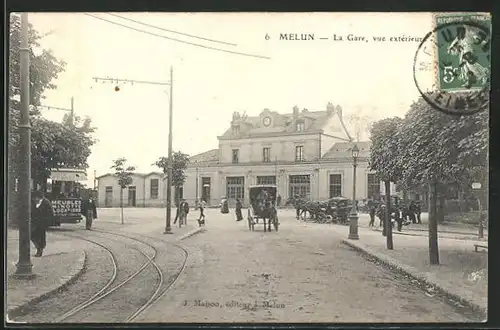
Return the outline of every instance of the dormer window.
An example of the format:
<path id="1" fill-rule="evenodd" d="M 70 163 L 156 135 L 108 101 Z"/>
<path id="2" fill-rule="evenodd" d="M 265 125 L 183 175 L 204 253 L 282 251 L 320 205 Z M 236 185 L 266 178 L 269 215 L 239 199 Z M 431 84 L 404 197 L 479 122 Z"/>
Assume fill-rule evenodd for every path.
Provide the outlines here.
<path id="1" fill-rule="evenodd" d="M 303 121 L 300 121 L 296 122 L 296 130 L 297 132 L 301 132 L 305 130 L 305 123 Z"/>
<path id="2" fill-rule="evenodd" d="M 238 126 L 233 126 L 232 129 L 233 135 L 239 135 L 240 133 L 240 127 Z"/>

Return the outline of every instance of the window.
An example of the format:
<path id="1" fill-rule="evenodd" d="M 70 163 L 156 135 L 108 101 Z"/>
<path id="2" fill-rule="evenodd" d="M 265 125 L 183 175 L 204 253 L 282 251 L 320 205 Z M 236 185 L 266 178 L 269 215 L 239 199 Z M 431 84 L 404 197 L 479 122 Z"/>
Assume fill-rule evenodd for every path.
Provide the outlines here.
<path id="1" fill-rule="evenodd" d="M 240 127 L 238 126 L 234 126 L 232 127 L 233 135 L 239 135 L 240 133 Z"/>
<path id="2" fill-rule="evenodd" d="M 233 149 L 232 152 L 232 163 L 235 164 L 239 163 L 239 149 Z"/>
<path id="3" fill-rule="evenodd" d="M 331 174 L 330 176 L 329 189 L 329 198 L 338 197 L 342 195 L 342 178 L 341 174 Z"/>
<path id="4" fill-rule="evenodd" d="M 289 178 L 290 197 L 299 196 L 297 197 L 302 198 L 309 199 L 310 195 L 310 176 L 308 175 L 290 175 Z"/>
<path id="5" fill-rule="evenodd" d="M 297 132 L 301 132 L 305 130 L 305 123 L 303 122 L 297 122 L 296 125 L 296 130 Z"/>
<path id="6" fill-rule="evenodd" d="M 295 160 L 298 161 L 304 161 L 304 147 L 302 146 L 296 146 L 295 149 Z"/>
<path id="7" fill-rule="evenodd" d="M 159 191 L 159 179 L 151 179 L 150 182 L 150 198 L 153 199 L 158 199 Z"/>
<path id="8" fill-rule="evenodd" d="M 276 176 L 257 176 L 257 185 L 276 185 Z"/>
<path id="9" fill-rule="evenodd" d="M 368 185 L 368 198 L 375 198 L 380 196 L 380 181 L 376 176 L 375 174 L 369 174 L 367 175 Z"/>
<path id="10" fill-rule="evenodd" d="M 265 147 L 267 148 L 263 148 L 263 162 L 270 162 L 270 151 L 271 151 L 269 147 Z"/>
<path id="11" fill-rule="evenodd" d="M 243 200 L 244 196 L 244 177 L 228 177 L 226 178 L 227 186 L 227 190 L 226 197 L 229 199 L 237 199 Z"/>

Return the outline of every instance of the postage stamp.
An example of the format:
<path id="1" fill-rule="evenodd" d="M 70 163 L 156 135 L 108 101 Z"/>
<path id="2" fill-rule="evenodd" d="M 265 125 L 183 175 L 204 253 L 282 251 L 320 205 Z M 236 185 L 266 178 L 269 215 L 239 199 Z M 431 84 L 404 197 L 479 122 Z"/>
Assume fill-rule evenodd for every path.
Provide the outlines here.
<path id="1" fill-rule="evenodd" d="M 487 108 L 489 104 L 490 68 L 491 16 L 485 13 L 445 13 L 433 15 L 433 23 L 434 29 L 425 36 L 419 46 L 415 55 L 414 66 L 414 78 L 416 86 L 423 97 L 435 108 L 446 113 L 462 115 L 471 114 Z"/>
<path id="2" fill-rule="evenodd" d="M 435 26 L 438 27 L 446 24 L 455 23 L 440 30 L 437 34 L 436 50 L 437 60 L 439 64 L 437 68 L 437 79 L 439 83 L 439 87 L 441 91 L 465 91 L 484 88 L 489 84 L 490 76 L 490 45 L 491 15 L 465 13 L 467 14 L 439 14 L 435 15 Z M 459 24 L 469 22 L 477 24 Z"/>

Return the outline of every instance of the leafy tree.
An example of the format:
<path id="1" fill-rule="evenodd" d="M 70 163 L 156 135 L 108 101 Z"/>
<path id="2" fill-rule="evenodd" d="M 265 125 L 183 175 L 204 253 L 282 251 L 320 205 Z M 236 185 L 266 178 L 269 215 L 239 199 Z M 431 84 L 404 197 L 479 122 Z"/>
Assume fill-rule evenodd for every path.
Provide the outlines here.
<path id="1" fill-rule="evenodd" d="M 9 42 L 9 69 L 8 132 L 8 179 L 9 205 L 10 219 L 16 218 L 17 193 L 15 188 L 18 175 L 18 170 L 19 158 L 18 149 L 19 139 L 18 128 L 20 117 L 20 59 L 21 21 L 19 15 L 11 14 L 10 19 Z M 32 118 L 40 118 L 40 113 L 36 107 L 40 102 L 43 98 L 43 94 L 46 90 L 55 89 L 56 85 L 53 82 L 64 69 L 65 63 L 57 59 L 49 50 L 41 49 L 39 42 L 43 37 L 38 34 L 30 23 L 28 29 L 30 64 L 29 75 L 30 85 L 30 105 L 36 106 L 29 111 Z"/>
<path id="2" fill-rule="evenodd" d="M 183 186 L 187 177 L 185 173 L 186 168 L 189 163 L 189 155 L 185 154 L 180 151 L 172 153 L 173 164 L 172 162 L 172 177 L 171 184 L 174 188 L 175 186 L 176 196 L 179 196 L 180 187 Z M 162 169 L 163 173 L 168 175 L 168 167 L 169 161 L 168 157 L 159 157 L 159 159 L 154 163 L 152 165 L 156 166 L 161 169 Z M 178 202 L 176 200 L 176 205 Z"/>
<path id="3" fill-rule="evenodd" d="M 135 170 L 135 166 L 126 166 L 126 162 L 127 162 L 126 158 L 119 158 L 115 160 L 114 159 L 113 164 L 110 168 L 114 170 L 115 174 L 118 178 L 118 183 L 120 187 L 120 200 L 121 216 L 121 220 L 122 224 L 124 223 L 123 206 L 123 190 L 130 185 L 133 181 L 132 177 Z"/>
<path id="4" fill-rule="evenodd" d="M 372 144 L 370 150 L 370 157 L 369 161 L 370 169 L 376 171 L 378 178 L 384 181 L 386 194 L 385 198 L 386 208 L 386 213 L 384 221 L 383 233 L 386 237 L 387 241 L 387 249 L 393 249 L 392 228 L 390 218 L 391 203 L 390 186 L 390 182 L 397 182 L 401 176 L 402 168 L 400 161 L 400 146 L 397 137 L 397 133 L 402 123 L 402 119 L 397 117 L 380 120 L 374 123 L 371 128 L 371 140 Z"/>
<path id="5" fill-rule="evenodd" d="M 469 185 L 482 172 L 486 169 L 487 159 L 488 133 L 488 115 L 485 110 L 474 115 L 461 117 L 444 114 L 433 109 L 425 100 L 421 98 L 412 104 L 398 132 L 396 138 L 400 145 L 400 160 L 404 165 L 400 182 L 407 187 L 413 187 L 427 183 L 429 187 L 429 252 L 431 264 L 439 264 L 439 256 L 437 235 L 438 199 L 442 199 L 440 206 L 444 204 L 443 189 L 450 183 L 458 183 L 462 185 Z"/>

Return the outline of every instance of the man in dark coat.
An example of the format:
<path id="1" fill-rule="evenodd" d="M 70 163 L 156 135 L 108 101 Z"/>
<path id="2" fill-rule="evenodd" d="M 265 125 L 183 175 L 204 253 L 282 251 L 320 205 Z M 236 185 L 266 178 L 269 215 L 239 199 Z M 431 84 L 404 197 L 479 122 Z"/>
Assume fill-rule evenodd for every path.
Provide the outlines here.
<path id="1" fill-rule="evenodd" d="M 236 199 L 236 206 L 235 211 L 237 219 L 236 221 L 240 221 L 243 220 L 242 211 L 242 204 L 239 199 Z"/>
<path id="2" fill-rule="evenodd" d="M 97 219 L 97 210 L 96 205 L 93 199 L 89 198 L 90 199 L 84 200 L 82 201 L 81 212 L 84 217 L 85 217 L 86 221 L 86 229 L 89 230 L 91 229 L 93 219 Z"/>
<path id="3" fill-rule="evenodd" d="M 35 257 L 41 257 L 43 253 L 43 250 L 46 246 L 46 231 L 47 227 L 51 224 L 54 216 L 54 211 L 50 200 L 45 197 L 43 193 L 37 191 L 33 193 L 33 201 L 31 219 L 31 239 L 37 250 Z"/>
<path id="4" fill-rule="evenodd" d="M 281 196 L 282 195 L 278 194 L 276 202 L 277 202 L 277 207 L 280 207 L 281 203 Z"/>
<path id="5" fill-rule="evenodd" d="M 185 200 L 183 199 L 182 201 L 181 199 L 177 205 L 176 215 L 174 220 L 174 224 L 176 224 L 177 220 L 182 216 L 187 216 L 187 214 L 185 211 L 186 208 L 184 204 L 187 204 Z M 182 213 L 184 214 L 181 214 Z"/>

